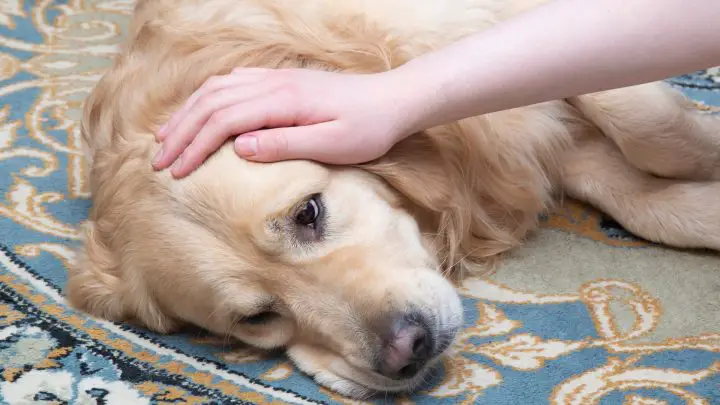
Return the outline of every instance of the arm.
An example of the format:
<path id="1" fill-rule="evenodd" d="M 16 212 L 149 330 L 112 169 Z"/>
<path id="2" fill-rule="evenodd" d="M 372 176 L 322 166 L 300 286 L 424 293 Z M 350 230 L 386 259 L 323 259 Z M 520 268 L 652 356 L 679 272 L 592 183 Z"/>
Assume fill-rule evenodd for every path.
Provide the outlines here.
<path id="1" fill-rule="evenodd" d="M 412 107 L 422 112 L 410 132 L 471 116 L 599 91 L 665 79 L 673 76 L 720 65 L 720 0 L 556 0 L 461 41 L 412 61 L 393 72 L 398 80 L 425 84 L 421 87 L 406 85 L 414 92 L 412 99 L 432 102 L 428 105 Z"/>
<path id="2" fill-rule="evenodd" d="M 157 135 L 164 145 L 154 165 L 157 170 L 176 162 L 171 172 L 178 177 L 186 176 L 230 136 L 236 135 L 235 148 L 239 155 L 251 160 L 268 162 L 289 159 L 309 159 L 338 164 L 360 163 L 379 157 L 401 139 L 423 129 L 468 117 L 581 94 L 648 82 L 720 64 L 720 29 L 715 28 L 720 20 L 720 0 L 556 0 L 550 3 L 444 48 L 420 57 L 390 72 L 366 75 L 344 74 L 304 70 L 240 69 L 232 74 L 204 85 Z"/>

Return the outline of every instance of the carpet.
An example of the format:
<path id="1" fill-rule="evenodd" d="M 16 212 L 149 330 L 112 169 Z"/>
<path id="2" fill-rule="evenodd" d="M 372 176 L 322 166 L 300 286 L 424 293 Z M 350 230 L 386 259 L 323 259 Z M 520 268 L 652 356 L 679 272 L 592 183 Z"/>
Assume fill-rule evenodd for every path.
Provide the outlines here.
<path id="1" fill-rule="evenodd" d="M 99 321 L 69 309 L 63 297 L 67 265 L 78 242 L 78 226 L 85 217 L 90 203 L 79 143 L 78 121 L 83 98 L 109 64 L 126 29 L 133 2 L 129 0 L 0 0 L 0 404 L 185 404 L 354 403 L 318 386 L 281 357 L 234 348 L 197 330 L 164 337 L 132 326 Z M 381 401 L 402 404 L 617 404 L 632 405 L 689 404 L 720 404 L 720 257 L 714 253 L 668 249 L 634 238 L 613 221 L 584 206 L 572 202 L 543 220 L 543 228 L 526 246 L 513 253 L 498 271 L 489 277 L 467 280 L 461 288 L 468 322 L 456 348 L 424 389 L 415 395 Z M 698 102 L 698 108 L 708 113 L 720 112 L 720 69 L 710 69 L 670 80 Z"/>

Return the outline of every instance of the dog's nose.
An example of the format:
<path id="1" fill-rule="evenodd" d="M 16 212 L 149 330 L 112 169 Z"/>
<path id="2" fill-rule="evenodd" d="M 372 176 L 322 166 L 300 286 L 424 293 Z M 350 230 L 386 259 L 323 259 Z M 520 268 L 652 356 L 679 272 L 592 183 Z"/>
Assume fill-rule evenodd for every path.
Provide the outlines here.
<path id="1" fill-rule="evenodd" d="M 402 316 L 393 323 L 391 336 L 384 351 L 384 356 L 381 360 L 380 372 L 385 376 L 396 379 L 399 378 L 403 379 L 413 377 L 423 366 L 427 362 L 434 352 L 433 345 L 433 339 L 431 333 L 422 321 L 418 321 L 417 317 L 409 316 Z"/>

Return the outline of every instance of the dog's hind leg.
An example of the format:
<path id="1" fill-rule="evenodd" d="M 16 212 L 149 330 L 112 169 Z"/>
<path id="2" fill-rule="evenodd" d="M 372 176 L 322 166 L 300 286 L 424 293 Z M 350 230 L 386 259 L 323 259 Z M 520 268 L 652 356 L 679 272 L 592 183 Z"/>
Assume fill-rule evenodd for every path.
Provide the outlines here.
<path id="1" fill-rule="evenodd" d="M 647 240 L 680 248 L 707 248 L 720 250 L 720 212 L 717 205 L 720 200 L 720 182 L 711 181 L 703 182 L 675 180 L 656 177 L 632 166 L 613 142 L 601 136 L 595 136 L 577 141 L 577 150 L 568 153 L 564 162 L 563 188 L 566 195 L 587 202 L 608 214 L 629 231 Z"/>
<path id="2" fill-rule="evenodd" d="M 577 108 L 607 136 L 615 142 L 631 164 L 641 170 L 661 177 L 691 180 L 720 180 L 720 117 L 699 112 L 684 95 L 662 82 L 645 84 L 571 98 L 567 101 Z"/>

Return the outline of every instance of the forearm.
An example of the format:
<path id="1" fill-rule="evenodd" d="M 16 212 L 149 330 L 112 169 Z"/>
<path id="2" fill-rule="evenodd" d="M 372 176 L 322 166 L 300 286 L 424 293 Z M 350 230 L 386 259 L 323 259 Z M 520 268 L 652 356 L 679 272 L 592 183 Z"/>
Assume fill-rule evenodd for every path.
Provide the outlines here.
<path id="1" fill-rule="evenodd" d="M 658 80 L 720 64 L 720 0 L 557 0 L 447 47 L 407 63 L 394 72 L 400 80 L 409 82 L 413 99 L 422 101 L 416 106 L 418 121 L 412 123 L 414 131 L 472 116 L 571 96 Z"/>

